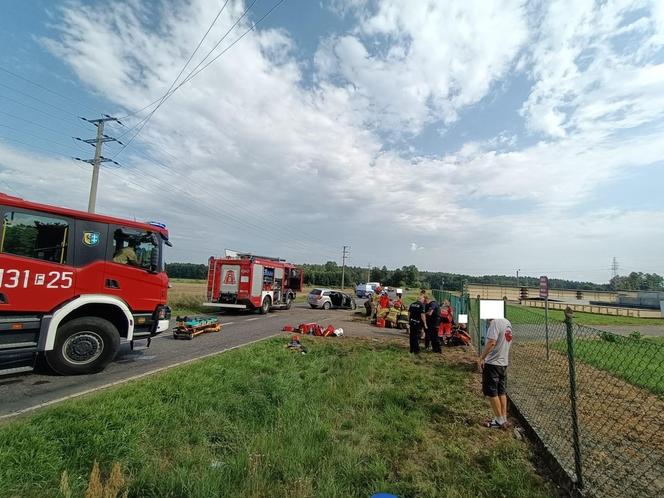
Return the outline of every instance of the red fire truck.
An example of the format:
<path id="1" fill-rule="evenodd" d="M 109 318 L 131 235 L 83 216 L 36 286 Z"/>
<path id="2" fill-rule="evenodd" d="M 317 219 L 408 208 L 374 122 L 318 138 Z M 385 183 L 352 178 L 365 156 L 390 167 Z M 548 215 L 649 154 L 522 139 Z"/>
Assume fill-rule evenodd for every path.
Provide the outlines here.
<path id="1" fill-rule="evenodd" d="M 100 371 L 115 357 L 122 341 L 128 341 L 133 349 L 135 341 L 147 340 L 169 328 L 170 308 L 166 306 L 168 281 L 163 264 L 163 247 L 170 244 L 165 226 L 158 223 L 142 223 L 30 202 L 0 193 L 0 216 L 3 224 L 0 239 L 0 373 L 13 373 L 31 370 L 37 357 L 43 355 L 51 368 L 60 374 L 79 374 Z"/>
<path id="2" fill-rule="evenodd" d="M 207 293 L 208 302 L 203 305 L 219 308 L 259 310 L 262 315 L 273 309 L 289 309 L 297 292 L 301 291 L 303 283 L 303 271 L 282 259 L 233 252 L 228 250 L 225 258 L 209 258 Z"/>

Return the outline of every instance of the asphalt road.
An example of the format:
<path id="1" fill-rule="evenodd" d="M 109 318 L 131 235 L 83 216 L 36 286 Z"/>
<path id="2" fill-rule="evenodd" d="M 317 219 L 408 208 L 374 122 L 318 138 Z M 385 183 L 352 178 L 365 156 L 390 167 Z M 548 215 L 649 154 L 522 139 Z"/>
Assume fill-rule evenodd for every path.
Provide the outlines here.
<path id="1" fill-rule="evenodd" d="M 266 315 L 250 314 L 225 314 L 220 317 L 223 325 L 221 332 L 200 335 L 192 340 L 175 340 L 168 331 L 154 338 L 150 347 L 139 351 L 130 351 L 128 344 L 124 344 L 115 361 L 99 374 L 76 376 L 58 376 L 47 372 L 0 377 L 0 420 L 24 413 L 93 391 L 114 385 L 180 364 L 280 334 L 284 325 L 289 324 L 295 326 L 302 322 L 334 323 L 334 317 L 346 312 L 338 310 L 312 310 L 305 304 L 299 304 L 287 311 L 276 311 Z"/>

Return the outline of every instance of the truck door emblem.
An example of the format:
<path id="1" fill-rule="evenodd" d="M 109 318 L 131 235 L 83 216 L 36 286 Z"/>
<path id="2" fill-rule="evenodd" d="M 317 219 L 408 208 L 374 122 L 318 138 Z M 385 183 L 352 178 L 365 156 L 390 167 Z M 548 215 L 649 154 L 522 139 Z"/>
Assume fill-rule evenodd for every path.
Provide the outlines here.
<path id="1" fill-rule="evenodd" d="M 83 233 L 83 243 L 88 246 L 95 246 L 99 243 L 100 237 L 100 236 L 99 232 L 91 232 L 87 231 Z"/>
<path id="2" fill-rule="evenodd" d="M 224 280 L 224 284 L 227 285 L 235 285 L 236 283 L 236 279 L 234 270 L 228 270 L 226 273 Z"/>

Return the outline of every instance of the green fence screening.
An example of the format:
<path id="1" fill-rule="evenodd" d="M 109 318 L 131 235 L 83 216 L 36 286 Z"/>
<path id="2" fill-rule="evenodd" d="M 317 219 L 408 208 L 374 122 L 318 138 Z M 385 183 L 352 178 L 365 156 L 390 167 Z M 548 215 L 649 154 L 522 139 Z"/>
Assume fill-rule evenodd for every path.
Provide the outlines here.
<path id="1" fill-rule="evenodd" d="M 463 296 L 447 291 L 433 289 L 431 292 L 434 299 L 441 305 L 442 305 L 445 300 L 448 300 L 453 309 L 454 319 L 455 323 L 458 323 L 458 318 L 459 314 L 467 314 L 467 307 L 468 309 L 467 299 Z"/>
<path id="2" fill-rule="evenodd" d="M 518 306 L 508 306 L 508 318 L 512 323 L 514 340 L 511 351 L 508 391 L 511 400 L 547 449 L 568 475 L 587 496 L 646 497 L 664 496 L 664 344 L 637 336 L 622 336 L 575 324 L 570 314 L 567 323 L 550 319 L 546 321 L 542 312 Z"/>

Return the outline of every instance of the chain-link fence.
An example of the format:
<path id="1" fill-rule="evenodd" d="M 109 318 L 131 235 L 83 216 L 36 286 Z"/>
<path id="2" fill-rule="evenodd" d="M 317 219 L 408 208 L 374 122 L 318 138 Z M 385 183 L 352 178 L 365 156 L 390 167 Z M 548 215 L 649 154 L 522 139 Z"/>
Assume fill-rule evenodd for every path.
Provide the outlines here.
<path id="1" fill-rule="evenodd" d="M 630 497 L 647 497 L 664 496 L 664 344 L 633 334 L 627 337 L 576 324 L 569 318 L 564 322 L 545 318 L 543 311 L 508 305 L 507 317 L 512 323 L 514 340 L 511 352 L 508 393 L 512 402 L 545 447 L 580 490 L 589 496 Z"/>
<path id="2" fill-rule="evenodd" d="M 458 323 L 459 314 L 467 314 L 468 300 L 464 297 L 449 291 L 444 291 L 435 289 L 431 291 L 434 299 L 441 305 L 447 300 L 453 309 L 454 321 Z"/>

